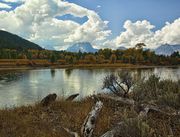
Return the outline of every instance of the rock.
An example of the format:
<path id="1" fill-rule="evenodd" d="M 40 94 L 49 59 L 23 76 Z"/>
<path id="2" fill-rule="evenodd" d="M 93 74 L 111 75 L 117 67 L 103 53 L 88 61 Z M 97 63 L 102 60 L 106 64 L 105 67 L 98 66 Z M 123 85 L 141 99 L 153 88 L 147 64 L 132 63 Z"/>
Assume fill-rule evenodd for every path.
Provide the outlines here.
<path id="1" fill-rule="evenodd" d="M 68 101 L 72 101 L 78 96 L 80 95 L 78 94 L 74 94 L 70 96 L 65 100 Z"/>
<path id="2" fill-rule="evenodd" d="M 46 97 L 41 100 L 41 104 L 44 106 L 48 106 L 48 105 L 56 100 L 57 96 L 57 94 L 53 93 L 54 94 L 50 94 L 46 96 Z"/>

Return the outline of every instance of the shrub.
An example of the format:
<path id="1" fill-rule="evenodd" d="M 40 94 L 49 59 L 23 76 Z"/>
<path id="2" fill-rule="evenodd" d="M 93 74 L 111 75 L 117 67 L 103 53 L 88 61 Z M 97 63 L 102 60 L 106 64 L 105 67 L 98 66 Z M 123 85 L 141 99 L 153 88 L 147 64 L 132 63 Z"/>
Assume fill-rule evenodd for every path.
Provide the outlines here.
<path id="1" fill-rule="evenodd" d="M 108 75 L 104 78 L 103 85 L 102 89 L 107 89 L 111 91 L 113 93 L 118 96 L 128 97 L 128 95 L 131 89 L 134 84 L 134 80 L 130 73 L 127 71 L 123 71 L 119 72 L 116 76 L 116 74 L 112 74 Z"/>
<path id="2" fill-rule="evenodd" d="M 156 137 L 156 135 L 154 133 L 154 129 L 151 128 L 146 122 L 141 120 L 137 118 L 133 118 L 129 119 L 125 119 L 125 122 L 123 127 L 122 125 L 120 130 L 119 128 L 119 132 L 118 134 L 124 137 Z"/>
<path id="3" fill-rule="evenodd" d="M 180 92 L 179 81 L 165 80 L 160 80 L 160 78 L 154 75 L 152 75 L 146 80 L 140 80 L 134 87 L 133 92 L 133 96 L 134 100 L 138 101 L 139 102 L 152 102 L 163 106 L 167 106 L 175 108 L 179 108 L 180 106 Z"/>

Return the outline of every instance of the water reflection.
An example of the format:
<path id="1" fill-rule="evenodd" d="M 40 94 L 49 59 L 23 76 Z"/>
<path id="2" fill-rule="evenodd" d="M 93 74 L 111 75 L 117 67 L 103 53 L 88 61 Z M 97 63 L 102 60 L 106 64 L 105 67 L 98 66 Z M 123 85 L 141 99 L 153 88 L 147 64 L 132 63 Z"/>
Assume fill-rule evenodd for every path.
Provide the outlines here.
<path id="1" fill-rule="evenodd" d="M 70 76 L 73 70 L 74 69 L 68 69 L 70 68 L 66 69 L 65 68 L 65 72 L 69 78 L 69 76 Z"/>
<path id="2" fill-rule="evenodd" d="M 10 81 L 4 79 L 9 79 L 0 74 L 0 107 L 10 106 L 17 105 L 22 105 L 34 103 L 36 101 L 38 101 L 45 96 L 50 93 L 56 93 L 60 96 L 68 96 L 75 93 L 80 93 L 80 98 L 96 93 L 102 92 L 101 87 L 104 76 L 110 73 L 118 73 L 121 69 L 44 69 L 42 70 L 30 70 L 19 73 L 21 77 L 19 77 Z M 180 79 L 180 68 L 154 68 L 150 69 L 127 69 L 133 74 L 137 74 L 137 76 L 142 77 L 148 78 L 152 74 L 158 75 L 162 79 L 169 79 L 176 80 Z"/>
<path id="3" fill-rule="evenodd" d="M 55 69 L 51 69 L 50 71 L 51 73 L 51 77 L 54 78 L 55 76 L 56 69 L 55 71 Z"/>
<path id="4" fill-rule="evenodd" d="M 6 73 L 8 72 L 4 73 L 0 73 L 0 81 L 9 82 L 19 79 L 21 77 L 21 73 L 12 72 Z"/>

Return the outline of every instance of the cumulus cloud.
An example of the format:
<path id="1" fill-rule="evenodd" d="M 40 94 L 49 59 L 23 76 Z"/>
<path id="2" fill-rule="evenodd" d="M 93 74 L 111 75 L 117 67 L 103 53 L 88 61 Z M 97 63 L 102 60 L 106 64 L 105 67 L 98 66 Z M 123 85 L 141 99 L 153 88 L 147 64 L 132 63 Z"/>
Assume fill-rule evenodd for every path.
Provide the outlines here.
<path id="1" fill-rule="evenodd" d="M 145 20 L 133 22 L 128 19 L 124 24 L 124 31 L 120 33 L 120 35 L 113 39 L 107 39 L 111 32 L 108 28 L 108 21 L 103 21 L 99 15 L 96 12 L 70 2 L 62 0 L 3 0 L 4 2 L 13 3 L 23 3 L 18 7 L 10 11 L 0 10 L 0 29 L 2 29 L 19 35 L 46 48 L 66 49 L 70 45 L 77 42 L 91 42 L 93 46 L 95 46 L 98 48 L 116 48 L 120 46 L 131 47 L 135 46 L 135 44 L 142 42 L 146 44 L 150 48 L 154 48 L 162 44 L 180 44 L 180 18 L 171 23 L 167 22 L 164 27 L 159 30 L 154 31 L 155 26 L 150 23 L 149 21 Z M 70 15 L 81 18 L 86 17 L 89 19 L 82 24 L 79 23 L 72 20 L 63 20 L 56 18 L 65 15 Z M 10 6 L 4 3 L 0 3 L 0 7 L 12 8 Z"/>
<path id="2" fill-rule="evenodd" d="M 11 9 L 11 6 L 7 5 L 9 4 L 1 3 L 0 1 L 0 9 Z"/>
<path id="3" fill-rule="evenodd" d="M 125 31 L 121 32 L 121 34 L 117 37 L 114 39 L 110 41 L 106 41 L 104 44 L 104 46 L 113 45 L 111 46 L 117 47 L 122 46 L 129 47 L 133 47 L 138 43 L 145 43 L 148 47 L 149 48 L 155 48 L 163 44 L 180 44 L 180 22 L 180 18 L 178 19 L 177 19 L 172 23 L 167 22 L 165 26 L 161 29 L 156 31 L 154 31 L 152 30 L 156 27 L 150 23 L 150 22 L 146 20 L 133 22 L 129 20 L 128 20 L 125 22 L 123 28 L 124 26 Z"/>
<path id="4" fill-rule="evenodd" d="M 120 34 L 121 35 L 117 37 L 115 41 L 117 46 L 118 45 L 124 44 L 130 47 L 131 47 L 141 42 L 151 44 L 151 45 L 153 44 L 151 40 L 151 39 L 154 35 L 154 32 L 153 34 L 152 29 L 156 26 L 151 25 L 151 23 L 146 20 L 140 21 L 138 21 L 134 23 L 129 20 L 127 20 L 124 24 L 124 29 L 127 30 L 123 32 Z"/>
<path id="5" fill-rule="evenodd" d="M 26 0 L 1 0 L 4 2 L 15 3 L 24 2 Z"/>
<path id="6" fill-rule="evenodd" d="M 156 41 L 160 44 L 180 44 L 180 18 L 178 19 L 177 19 L 172 23 L 166 22 L 166 25 L 160 30 L 156 31 L 154 37 Z"/>
<path id="7" fill-rule="evenodd" d="M 90 42 L 95 45 L 97 42 L 105 40 L 107 36 L 112 32 L 107 29 L 107 21 L 103 21 L 96 12 L 92 11 L 80 6 L 73 3 L 70 3 L 66 1 L 56 0 L 26 0 L 22 5 L 11 11 L 0 11 L 0 29 L 4 29 L 11 32 L 15 33 L 21 36 L 39 44 L 45 47 L 52 46 L 57 48 L 55 49 L 61 49 L 66 48 L 67 45 L 71 45 L 72 43 L 86 41 Z M 78 17 L 82 17 L 87 16 L 88 20 L 84 23 L 80 24 L 72 20 L 62 20 L 55 18 L 58 16 L 62 16 L 68 14 Z"/>

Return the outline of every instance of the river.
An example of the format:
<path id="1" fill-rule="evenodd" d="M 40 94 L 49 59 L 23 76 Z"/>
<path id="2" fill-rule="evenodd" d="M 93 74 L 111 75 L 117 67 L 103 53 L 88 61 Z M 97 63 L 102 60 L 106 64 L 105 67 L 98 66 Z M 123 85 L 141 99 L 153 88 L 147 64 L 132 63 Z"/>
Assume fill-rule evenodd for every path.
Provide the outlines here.
<path id="1" fill-rule="evenodd" d="M 113 73 L 117 73 L 123 69 L 53 69 L 55 70 L 47 69 L 39 69 L 37 70 L 25 70 L 13 72 L 14 71 L 6 72 L 0 72 L 0 108 L 2 108 L 32 104 L 40 100 L 45 96 L 50 93 L 55 93 L 59 96 L 63 96 L 66 97 L 72 94 L 76 93 L 80 93 L 79 99 L 94 94 L 102 92 L 105 92 L 101 90 L 103 79 L 107 74 Z M 161 67 L 156 68 L 137 69 L 126 69 L 134 74 L 136 74 L 141 77 L 148 77 L 153 74 L 158 75 L 162 79 L 171 79 L 176 81 L 180 79 L 180 67 L 173 68 Z"/>

